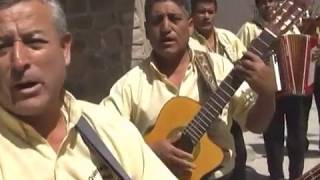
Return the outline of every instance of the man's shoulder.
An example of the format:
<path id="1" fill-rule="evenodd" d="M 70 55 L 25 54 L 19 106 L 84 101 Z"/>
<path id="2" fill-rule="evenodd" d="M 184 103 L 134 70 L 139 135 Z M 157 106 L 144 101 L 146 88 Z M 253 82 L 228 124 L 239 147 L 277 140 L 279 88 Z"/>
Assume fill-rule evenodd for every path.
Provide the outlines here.
<path id="1" fill-rule="evenodd" d="M 134 133 L 135 135 L 139 134 L 132 123 L 131 124 L 130 120 L 123 117 L 117 112 L 114 110 L 110 108 L 89 102 L 81 100 L 78 100 L 78 104 L 82 110 L 82 114 L 89 122 L 95 129 L 97 129 L 100 134 L 108 134 L 112 136 L 116 136 L 117 133 L 129 134 L 133 135 Z"/>
<path id="2" fill-rule="evenodd" d="M 146 59 L 144 59 L 141 63 L 134 67 L 130 69 L 123 75 L 117 80 L 113 86 L 116 85 L 120 85 L 118 84 L 124 85 L 137 84 L 138 81 L 137 80 L 142 78 L 145 79 L 148 75 L 150 72 L 150 59 L 148 58 Z"/>
<path id="3" fill-rule="evenodd" d="M 226 29 L 220 28 L 215 28 L 215 30 L 217 34 L 218 38 L 220 42 L 221 43 L 226 47 L 232 45 L 230 46 L 235 46 L 242 49 L 239 50 L 244 51 L 245 49 L 245 48 L 241 41 L 238 37 L 237 35 L 230 31 Z"/>
<path id="4" fill-rule="evenodd" d="M 240 28 L 237 34 L 238 35 L 240 33 L 251 31 L 261 30 L 260 29 L 253 21 L 248 21 L 244 23 Z"/>
<path id="5" fill-rule="evenodd" d="M 106 108 L 97 104 L 82 100 L 77 100 L 77 103 L 78 105 L 81 109 L 82 115 L 86 116 L 89 119 L 95 122 L 96 123 L 100 123 L 100 121 L 104 121 L 110 118 L 107 117 L 113 117 L 111 119 L 117 119 L 121 117 L 117 117 L 118 115 L 117 113 L 113 113 L 109 108 Z M 107 122 L 110 120 L 106 121 Z"/>
<path id="6" fill-rule="evenodd" d="M 234 33 L 227 29 L 215 27 L 215 30 L 218 35 L 230 36 L 231 37 L 236 37 L 236 35 Z"/>
<path id="7" fill-rule="evenodd" d="M 119 114 L 114 112 L 110 109 L 100 105 L 90 102 L 82 100 L 77 100 L 77 103 L 78 105 L 81 109 L 82 114 L 92 119 L 102 121 L 100 120 L 108 119 L 105 117 L 115 117 L 111 119 L 122 119 Z"/>
<path id="8" fill-rule="evenodd" d="M 249 27 L 250 29 L 250 27 L 254 28 L 252 27 L 256 28 L 258 26 L 252 21 L 248 21 L 246 22 L 241 26 L 244 27 Z"/>

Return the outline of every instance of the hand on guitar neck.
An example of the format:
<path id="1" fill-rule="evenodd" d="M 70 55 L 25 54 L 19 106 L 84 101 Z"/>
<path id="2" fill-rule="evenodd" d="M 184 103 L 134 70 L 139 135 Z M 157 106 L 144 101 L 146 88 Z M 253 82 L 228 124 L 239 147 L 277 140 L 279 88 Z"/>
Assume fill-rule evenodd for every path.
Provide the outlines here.
<path id="1" fill-rule="evenodd" d="M 276 87 L 274 74 L 271 67 L 270 67 L 261 60 L 261 58 L 253 53 L 249 51 L 245 53 L 243 58 L 240 62 L 235 65 L 235 69 L 240 72 L 239 73 L 242 77 L 250 86 L 256 93 L 260 95 L 273 96 L 276 91 Z"/>
<path id="2" fill-rule="evenodd" d="M 167 139 L 160 140 L 150 145 L 152 149 L 174 174 L 181 179 L 186 179 L 183 177 L 189 177 L 192 173 L 193 169 L 195 169 L 196 165 L 191 162 L 193 159 L 193 155 L 182 150 L 174 146 L 173 144 L 178 141 L 181 137 L 181 133 L 178 133 L 178 134 L 171 137 Z"/>

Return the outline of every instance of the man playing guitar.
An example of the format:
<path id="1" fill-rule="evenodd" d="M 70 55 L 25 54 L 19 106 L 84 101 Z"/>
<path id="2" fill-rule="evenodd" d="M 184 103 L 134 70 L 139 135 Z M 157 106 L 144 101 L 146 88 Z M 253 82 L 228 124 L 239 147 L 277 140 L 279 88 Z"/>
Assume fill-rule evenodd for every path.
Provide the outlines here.
<path id="1" fill-rule="evenodd" d="M 147 0 L 145 9 L 146 15 L 146 24 L 147 36 L 150 41 L 153 48 L 152 54 L 144 62 L 127 73 L 115 84 L 111 90 L 110 95 L 102 101 L 102 105 L 112 108 L 123 116 L 129 117 L 138 128 L 143 135 L 155 125 L 157 117 L 163 105 L 172 98 L 179 96 L 186 96 L 202 103 L 206 100 L 206 96 L 208 89 L 201 78 L 194 62 L 196 55 L 188 46 L 189 37 L 193 29 L 192 19 L 190 17 L 188 5 L 182 0 Z M 234 164 L 234 143 L 230 133 L 231 121 L 233 117 L 244 120 L 247 128 L 253 132 L 260 133 L 268 126 L 274 111 L 274 96 L 275 90 L 274 77 L 271 70 L 259 57 L 252 53 L 247 52 L 243 61 L 235 66 L 243 77 L 257 94 L 256 101 L 252 92 L 246 83 L 243 84 L 223 111 L 220 117 L 208 131 L 210 138 L 222 148 L 224 153 L 224 158 L 222 163 L 214 172 L 209 175 L 213 178 L 226 177 L 231 174 Z M 172 144 L 179 139 L 179 134 L 167 139 L 162 139 L 153 144 L 149 144 L 156 153 L 177 176 L 182 177 L 189 174 L 197 167 L 191 162 L 193 155 L 177 148 Z M 218 85 L 224 79 L 233 67 L 230 61 L 226 60 L 221 56 L 213 53 L 210 60 L 214 66 L 214 73 L 213 75 Z M 175 119 L 170 119 L 171 123 L 175 123 Z"/>

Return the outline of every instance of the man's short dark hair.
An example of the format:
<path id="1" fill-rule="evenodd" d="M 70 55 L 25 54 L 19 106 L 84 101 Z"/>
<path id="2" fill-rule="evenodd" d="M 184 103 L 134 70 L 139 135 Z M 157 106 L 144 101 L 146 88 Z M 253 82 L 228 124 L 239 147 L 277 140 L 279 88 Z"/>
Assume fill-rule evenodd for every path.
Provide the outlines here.
<path id="1" fill-rule="evenodd" d="M 191 11 L 191 4 L 190 0 L 146 0 L 145 5 L 145 13 L 146 21 L 148 21 L 148 19 L 150 16 L 151 10 L 153 6 L 156 2 L 164 2 L 169 1 L 173 2 L 178 5 L 178 6 L 183 8 L 186 12 L 188 16 L 190 15 Z"/>
<path id="2" fill-rule="evenodd" d="M 195 10 L 195 8 L 198 3 L 204 2 L 213 3 L 215 7 L 215 11 L 217 11 L 218 7 L 217 1 L 215 0 L 191 0 L 191 12 L 193 13 Z"/>

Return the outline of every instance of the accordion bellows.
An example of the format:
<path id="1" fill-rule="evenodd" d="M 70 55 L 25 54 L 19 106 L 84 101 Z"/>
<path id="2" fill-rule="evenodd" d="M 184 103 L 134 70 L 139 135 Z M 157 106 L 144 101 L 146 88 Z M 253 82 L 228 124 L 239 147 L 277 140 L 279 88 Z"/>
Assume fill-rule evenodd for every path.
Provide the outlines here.
<path id="1" fill-rule="evenodd" d="M 296 35 L 293 34 L 289 35 L 285 35 L 280 38 L 278 45 L 276 49 L 277 59 L 279 66 L 279 71 L 281 84 L 281 88 L 280 95 L 312 95 L 313 91 L 314 76 L 315 72 L 316 62 L 314 57 L 317 50 L 318 38 L 317 36 L 303 35 Z"/>

